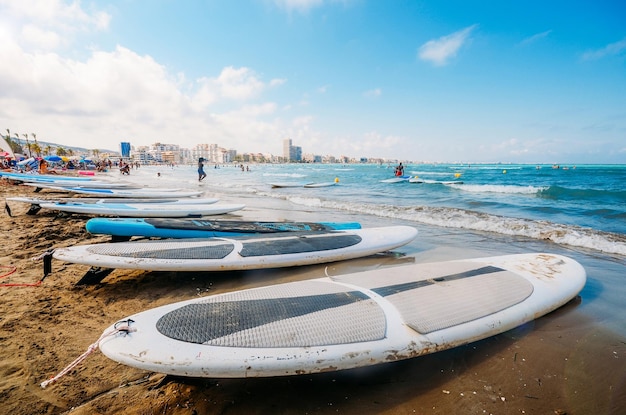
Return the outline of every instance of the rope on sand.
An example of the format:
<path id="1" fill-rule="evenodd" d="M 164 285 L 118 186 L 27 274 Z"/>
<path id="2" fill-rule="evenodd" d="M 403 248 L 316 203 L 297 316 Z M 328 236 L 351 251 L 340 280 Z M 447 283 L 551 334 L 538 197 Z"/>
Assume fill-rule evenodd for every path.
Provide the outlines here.
<path id="1" fill-rule="evenodd" d="M 102 334 L 99 339 L 88 347 L 86 351 L 55 376 L 41 383 L 40 386 L 45 389 L 48 385 L 52 384 L 65 375 L 81 363 L 90 355 L 97 350 L 101 341 L 107 337 L 116 335 L 121 332 L 128 333 L 137 331 L 129 326 L 132 320 L 127 320 L 119 323 L 127 323 L 118 327 L 117 325 L 113 329 Z"/>
<path id="2" fill-rule="evenodd" d="M 43 279 L 35 283 L 0 283 L 0 287 L 32 287 L 41 286 Z M 0 279 L 4 278 L 16 272 L 18 267 L 10 266 L 0 265 L 0 269 L 9 270 L 0 276 Z"/>

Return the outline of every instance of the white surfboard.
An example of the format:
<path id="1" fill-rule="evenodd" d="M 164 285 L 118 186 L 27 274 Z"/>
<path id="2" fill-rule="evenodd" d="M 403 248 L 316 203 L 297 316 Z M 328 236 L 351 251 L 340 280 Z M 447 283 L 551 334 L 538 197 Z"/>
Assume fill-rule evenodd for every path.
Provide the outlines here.
<path id="1" fill-rule="evenodd" d="M 99 344 L 101 351 L 114 361 L 148 371 L 184 376 L 221 378 L 283 376 L 341 370 L 412 358 L 480 340 L 509 330 L 546 314 L 567 303 L 580 292 L 586 281 L 585 269 L 573 259 L 553 254 L 523 254 L 505 256 L 402 266 L 250 289 L 189 300 L 160 307 L 123 318 L 105 330 Z"/>
<path id="2" fill-rule="evenodd" d="M 381 183 L 398 183 L 408 181 L 411 177 L 412 176 L 405 175 L 403 176 L 397 176 L 392 178 L 380 180 Z"/>
<path id="3" fill-rule="evenodd" d="M 66 175 L 64 174 L 60 175 L 46 174 L 26 173 L 12 172 L 0 171 L 0 177 L 2 177 L 14 180 L 25 181 L 29 181 L 35 179 L 43 181 L 55 181 L 60 179 L 68 181 L 83 182 L 90 182 L 94 179 L 90 177 L 85 177 Z"/>
<path id="4" fill-rule="evenodd" d="M 106 268 L 120 268 L 159 271 L 214 271 L 258 269 L 306 265 L 350 259 L 371 255 L 397 248 L 412 241 L 417 236 L 417 229 L 407 226 L 390 226 L 376 228 L 313 232 L 300 232 L 213 238 L 202 239 L 144 240 L 126 242 L 80 245 L 57 249 L 53 253 L 53 258 L 67 262 Z"/>
<path id="5" fill-rule="evenodd" d="M 77 186 L 75 187 L 66 187 L 46 185 L 39 186 L 39 184 L 25 183 L 25 184 L 37 187 L 93 196 L 127 198 L 173 198 L 194 197 L 203 193 L 199 191 L 189 191 L 173 189 L 145 188 L 134 189 L 114 188 L 90 188 Z"/>
<path id="6" fill-rule="evenodd" d="M 150 203 L 146 204 L 140 203 L 135 204 L 115 203 L 100 204 L 96 203 L 62 202 L 64 203 L 39 203 L 41 208 L 54 210 L 71 213 L 89 214 L 140 218 L 175 218 L 198 217 L 223 214 L 243 209 L 245 204 L 210 204 L 206 205 L 196 204 L 156 204 Z"/>
<path id="7" fill-rule="evenodd" d="M 338 182 L 321 182 L 319 183 L 312 183 L 304 185 L 305 188 L 314 188 L 327 187 L 334 186 L 338 184 Z"/>
<path id="8" fill-rule="evenodd" d="M 46 189 L 54 189 L 70 187 L 85 187 L 97 189 L 119 188 L 128 189 L 142 188 L 140 186 L 129 184 L 131 183 L 119 182 L 113 182 L 97 180 L 94 180 L 86 182 L 81 182 L 74 180 L 59 179 L 53 180 L 45 179 L 43 180 L 38 178 L 38 176 L 33 176 L 29 179 L 27 178 L 19 180 L 25 185 L 37 188 Z"/>
<path id="9" fill-rule="evenodd" d="M 313 183 L 303 182 L 297 182 L 299 183 L 293 182 L 273 182 L 275 183 L 270 183 L 271 187 L 274 188 L 286 188 L 303 187 L 311 184 Z"/>
<path id="10" fill-rule="evenodd" d="M 170 199 L 162 198 L 157 199 L 143 198 L 132 199 L 128 198 L 100 198 L 94 197 L 90 198 L 86 197 L 76 198 L 44 198 L 22 197 L 9 197 L 5 199 L 8 201 L 12 201 L 24 203 L 28 203 L 34 205 L 39 205 L 42 203 L 74 203 L 97 204 L 118 204 L 122 203 L 127 204 L 183 204 L 187 205 L 196 204 L 213 204 L 220 200 L 216 198 L 201 198 L 197 197 L 179 198 L 174 198 Z"/>
<path id="11" fill-rule="evenodd" d="M 427 179 L 421 179 L 416 176 L 409 179 L 410 184 L 411 183 L 428 184 L 437 184 L 448 185 L 459 184 L 463 184 L 463 181 L 442 181 Z"/>

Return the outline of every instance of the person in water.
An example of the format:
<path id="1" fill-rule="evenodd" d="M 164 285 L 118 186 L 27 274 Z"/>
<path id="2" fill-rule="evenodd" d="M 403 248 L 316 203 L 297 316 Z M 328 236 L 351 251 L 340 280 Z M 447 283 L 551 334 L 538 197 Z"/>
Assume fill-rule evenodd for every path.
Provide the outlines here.
<path id="1" fill-rule="evenodd" d="M 395 176 L 402 176 L 404 173 L 404 167 L 401 161 L 397 167 L 396 166 L 395 172 Z"/>
<path id="2" fill-rule="evenodd" d="M 201 157 L 200 159 L 199 157 L 198 168 L 199 181 L 201 181 L 207 176 L 204 170 L 204 163 L 203 165 L 204 158 Z"/>

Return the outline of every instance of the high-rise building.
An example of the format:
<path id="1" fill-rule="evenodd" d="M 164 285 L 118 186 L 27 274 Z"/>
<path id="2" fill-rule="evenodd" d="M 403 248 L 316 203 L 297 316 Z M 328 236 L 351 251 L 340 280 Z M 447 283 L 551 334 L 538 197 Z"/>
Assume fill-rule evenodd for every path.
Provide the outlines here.
<path id="1" fill-rule="evenodd" d="M 302 160 L 302 148 L 298 146 L 292 146 L 292 139 L 284 139 L 283 142 L 283 156 L 286 161 L 293 162 L 298 162 Z"/>
<path id="2" fill-rule="evenodd" d="M 287 162 L 291 160 L 291 154 L 292 140 L 290 139 L 287 139 L 283 140 L 283 156 Z"/>

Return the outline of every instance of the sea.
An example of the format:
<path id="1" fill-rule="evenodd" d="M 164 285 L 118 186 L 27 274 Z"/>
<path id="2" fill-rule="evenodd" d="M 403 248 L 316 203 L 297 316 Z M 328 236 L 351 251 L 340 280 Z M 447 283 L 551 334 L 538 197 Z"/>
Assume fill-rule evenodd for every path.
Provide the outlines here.
<path id="1" fill-rule="evenodd" d="M 208 175 L 203 184 L 206 190 L 225 194 L 282 199 L 303 207 L 332 209 L 351 213 L 398 219 L 414 223 L 545 240 L 564 245 L 626 256 L 626 165 L 575 165 L 569 166 L 506 164 L 406 164 L 404 174 L 414 179 L 393 183 L 384 182 L 394 177 L 394 165 L 366 164 L 255 164 L 248 165 L 209 165 L 204 168 Z M 196 166 L 146 166 L 135 170 L 132 175 L 156 177 L 168 186 L 198 187 Z M 300 184 L 332 182 L 333 186 L 316 188 L 294 187 L 273 188 L 271 184 Z"/>
<path id="2" fill-rule="evenodd" d="M 271 210 L 276 218 L 298 221 L 357 221 L 364 226 L 409 225 L 418 228 L 417 239 L 399 250 L 404 256 L 403 261 L 429 262 L 463 258 L 534 252 L 546 252 L 569 256 L 580 262 L 587 271 L 587 283 L 575 308 L 580 315 L 579 324 L 587 324 L 593 333 L 600 327 L 626 343 L 626 247 L 626 165 L 576 165 L 566 166 L 511 164 L 408 164 L 403 172 L 414 180 L 389 183 L 394 177 L 394 165 L 363 164 L 245 164 L 241 165 L 205 165 L 206 179 L 199 183 L 196 165 L 144 166 L 133 169 L 128 177 L 114 171 L 106 174 L 121 180 L 141 183 L 146 186 L 201 190 L 204 197 L 217 197 L 226 203 L 245 203 L 246 219 L 264 220 L 263 213 Z M 330 185 L 326 187 L 303 187 L 310 183 Z M 277 184 L 298 187 L 272 187 Z"/>

